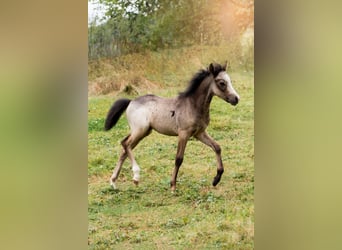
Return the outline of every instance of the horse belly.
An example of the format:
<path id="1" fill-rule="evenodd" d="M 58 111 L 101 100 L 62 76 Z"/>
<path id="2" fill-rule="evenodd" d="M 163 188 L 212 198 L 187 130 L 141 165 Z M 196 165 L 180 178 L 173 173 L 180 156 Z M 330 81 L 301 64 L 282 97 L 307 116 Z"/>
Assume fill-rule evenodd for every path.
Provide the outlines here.
<path id="1" fill-rule="evenodd" d="M 158 133 L 170 136 L 176 136 L 178 135 L 177 132 L 174 131 L 174 130 L 166 128 L 157 127 L 153 127 L 153 129 L 157 131 Z"/>
<path id="2" fill-rule="evenodd" d="M 172 136 L 176 136 L 178 135 L 177 132 L 176 120 L 174 114 L 175 113 L 169 112 L 170 113 L 163 111 L 165 112 L 156 112 L 153 116 L 151 127 L 158 132 L 162 134 Z"/>

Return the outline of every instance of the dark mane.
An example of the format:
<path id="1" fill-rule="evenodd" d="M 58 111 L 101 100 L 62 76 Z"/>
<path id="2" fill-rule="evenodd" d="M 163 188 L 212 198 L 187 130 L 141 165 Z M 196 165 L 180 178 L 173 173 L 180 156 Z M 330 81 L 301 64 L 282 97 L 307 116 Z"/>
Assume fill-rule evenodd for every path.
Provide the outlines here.
<path id="1" fill-rule="evenodd" d="M 208 76 L 210 75 L 210 72 L 207 70 L 200 70 L 200 71 L 196 73 L 190 81 L 190 82 L 187 89 L 184 91 L 179 93 L 179 96 L 182 97 L 187 97 L 194 93 L 200 85 L 203 80 Z"/>
<path id="2" fill-rule="evenodd" d="M 215 64 L 211 64 L 212 66 L 212 72 L 208 69 L 209 70 L 205 70 L 203 69 L 197 72 L 190 81 L 190 82 L 187 89 L 184 91 L 179 93 L 179 97 L 188 97 L 194 93 L 195 93 L 198 88 L 203 80 L 212 73 L 213 73 L 214 77 L 216 77 L 220 72 L 225 70 L 225 68 L 219 64 L 213 63 Z"/>

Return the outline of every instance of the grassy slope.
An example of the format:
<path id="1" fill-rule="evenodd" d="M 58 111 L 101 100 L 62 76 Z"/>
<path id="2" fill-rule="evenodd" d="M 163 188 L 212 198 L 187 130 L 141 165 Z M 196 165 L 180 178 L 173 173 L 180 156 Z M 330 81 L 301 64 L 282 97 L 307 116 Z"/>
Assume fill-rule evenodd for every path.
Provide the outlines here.
<path id="1" fill-rule="evenodd" d="M 132 181 L 132 173 L 128 160 L 124 165 L 118 180 L 118 190 L 113 190 L 109 185 L 109 178 L 120 154 L 120 141 L 130 132 L 124 115 L 115 127 L 109 132 L 102 131 L 105 116 L 111 104 L 118 97 L 98 96 L 89 98 L 88 178 L 89 188 L 89 249 L 203 249 L 253 249 L 254 225 L 254 125 L 253 74 L 237 70 L 230 74 L 235 88 L 241 96 L 241 102 L 235 108 L 215 97 L 211 106 L 211 122 L 208 129 L 209 134 L 221 145 L 225 172 L 217 187 L 212 187 L 211 182 L 216 173 L 216 158 L 211 149 L 194 140 L 188 143 L 183 164 L 179 173 L 177 191 L 174 195 L 169 191 L 169 182 L 174 163 L 174 157 L 176 152 L 177 138 L 164 136 L 154 132 L 140 143 L 134 151 L 137 161 L 141 168 L 141 183 L 136 188 Z M 180 84 L 173 88 L 169 87 L 165 90 L 155 89 L 154 93 L 163 96 L 172 96 L 185 87 Z"/>
<path id="2" fill-rule="evenodd" d="M 122 92 L 126 86 L 133 86 L 137 94 L 142 94 L 147 91 L 153 91 L 157 88 L 171 89 L 178 88 L 183 89 L 190 77 L 200 68 L 207 67 L 210 62 L 217 62 L 222 63 L 227 60 L 230 66 L 230 72 L 253 71 L 253 55 L 241 57 L 241 48 L 235 43 L 229 44 L 222 44 L 218 46 L 196 46 L 176 49 L 172 49 L 156 52 L 147 51 L 143 54 L 131 54 L 113 59 L 90 61 L 88 68 L 88 81 L 89 79 L 88 91 L 90 96 L 99 95 L 116 94 Z"/>

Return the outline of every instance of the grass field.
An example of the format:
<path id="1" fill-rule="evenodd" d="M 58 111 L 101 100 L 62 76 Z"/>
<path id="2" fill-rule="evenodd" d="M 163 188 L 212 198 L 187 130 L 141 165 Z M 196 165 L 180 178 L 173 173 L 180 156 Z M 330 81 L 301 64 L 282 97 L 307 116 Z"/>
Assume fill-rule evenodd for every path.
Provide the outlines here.
<path id="1" fill-rule="evenodd" d="M 136 159 L 141 168 L 141 179 L 138 186 L 133 185 L 131 168 L 128 159 L 125 163 L 117 182 L 118 190 L 111 189 L 109 179 L 121 151 L 120 141 L 129 133 L 126 117 L 122 116 L 117 125 L 108 132 L 103 132 L 104 120 L 107 112 L 113 101 L 122 96 L 134 98 L 123 94 L 114 97 L 104 96 L 89 97 L 88 126 L 88 202 L 89 230 L 88 239 L 89 249 L 254 249 L 254 226 L 254 78 L 253 72 L 237 72 L 230 73 L 234 86 L 241 98 L 240 103 L 234 107 L 217 98 L 213 99 L 211 107 L 211 122 L 207 131 L 221 146 L 225 171 L 219 184 L 215 188 L 210 184 L 216 173 L 216 154 L 208 147 L 195 140 L 188 141 L 183 163 L 179 172 L 176 193 L 171 193 L 169 183 L 175 160 L 177 138 L 160 135 L 155 131 L 141 142 L 134 151 Z M 174 88 L 156 89 L 153 93 L 162 96 L 173 96 L 187 86 L 183 85 Z"/>

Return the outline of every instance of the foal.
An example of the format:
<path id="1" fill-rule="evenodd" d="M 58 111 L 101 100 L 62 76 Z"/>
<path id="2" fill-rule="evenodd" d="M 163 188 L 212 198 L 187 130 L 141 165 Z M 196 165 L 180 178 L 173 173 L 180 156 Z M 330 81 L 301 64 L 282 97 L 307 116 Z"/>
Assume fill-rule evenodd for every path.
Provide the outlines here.
<path id="1" fill-rule="evenodd" d="M 221 147 L 207 134 L 206 129 L 210 122 L 209 110 L 210 104 L 213 96 L 217 96 L 229 103 L 235 106 L 239 101 L 239 96 L 233 87 L 230 78 L 226 72 L 226 65 L 211 63 L 207 70 L 201 70 L 193 76 L 187 89 L 174 98 L 168 99 L 152 95 L 147 95 L 139 97 L 133 100 L 125 99 L 119 99 L 113 104 L 108 113 L 105 123 L 105 131 L 111 129 L 117 122 L 122 114 L 126 110 L 127 118 L 131 131 L 129 135 L 122 140 L 123 151 L 110 179 L 110 183 L 114 187 L 124 161 L 128 156 L 132 165 L 134 183 L 138 184 L 140 176 L 140 169 L 134 158 L 132 151 L 143 138 L 150 134 L 153 129 L 162 134 L 172 136 L 178 136 L 178 147 L 176 155 L 174 171 L 170 182 L 172 191 L 176 190 L 176 182 L 178 171 L 183 161 L 184 152 L 188 139 L 193 136 L 206 145 L 210 147 L 215 151 L 217 160 L 217 174 L 212 183 L 214 187 L 218 184 L 224 171 L 221 156 Z"/>

